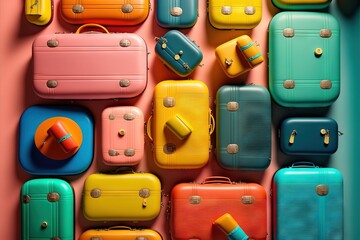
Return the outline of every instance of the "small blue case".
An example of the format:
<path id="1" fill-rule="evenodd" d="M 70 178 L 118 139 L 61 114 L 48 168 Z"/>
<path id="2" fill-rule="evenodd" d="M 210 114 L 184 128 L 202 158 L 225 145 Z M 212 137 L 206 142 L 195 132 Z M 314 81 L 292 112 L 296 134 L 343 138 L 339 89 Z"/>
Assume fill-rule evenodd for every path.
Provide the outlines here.
<path id="1" fill-rule="evenodd" d="M 94 129 L 94 125 L 92 117 L 88 111 L 82 107 L 70 106 L 61 106 L 40 105 L 36 106 L 32 106 L 25 110 L 20 118 L 19 131 L 19 160 L 22 167 L 28 173 L 36 175 L 75 175 L 84 172 L 90 165 L 93 159 Z M 34 136 L 37 129 L 40 124 L 47 119 L 58 116 L 69 118 L 76 122 L 81 129 L 83 137 L 82 139 L 82 143 L 78 151 L 70 158 L 63 160 L 56 160 L 50 159 L 41 153 L 36 146 L 34 142 Z"/>
<path id="2" fill-rule="evenodd" d="M 307 117 L 302 118 L 289 118 L 284 120 L 281 125 L 280 134 L 280 145 L 281 149 L 285 154 L 292 155 L 329 155 L 336 152 L 338 145 L 338 127 L 337 123 L 334 119 L 322 117 L 313 117 L 315 118 Z"/>
<path id="3" fill-rule="evenodd" d="M 165 65 L 169 67 L 173 71 L 180 76 L 184 77 L 192 73 L 195 69 L 195 67 L 199 65 L 203 58 L 203 55 L 200 49 L 195 43 L 182 33 L 177 30 L 169 30 L 165 35 L 158 39 L 155 47 L 155 51 L 157 55 Z"/>
<path id="4" fill-rule="evenodd" d="M 195 25 L 197 21 L 198 15 L 198 0 L 176 0 L 172 1 L 166 0 L 158 0 L 156 3 L 156 18 L 157 22 L 161 27 L 168 28 L 189 28 Z"/>

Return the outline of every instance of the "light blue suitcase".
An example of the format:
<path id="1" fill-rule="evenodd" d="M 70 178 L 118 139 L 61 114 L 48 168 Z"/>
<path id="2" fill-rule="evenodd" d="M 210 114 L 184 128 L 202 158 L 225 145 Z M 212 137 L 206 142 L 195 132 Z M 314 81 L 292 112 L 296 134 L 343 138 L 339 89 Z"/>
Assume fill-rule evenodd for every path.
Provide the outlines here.
<path id="1" fill-rule="evenodd" d="M 272 192 L 273 202 L 274 240 L 344 240 L 343 219 L 343 179 L 342 175 L 337 169 L 331 168 L 324 168 L 318 167 L 310 163 L 296 163 L 290 167 L 281 169 L 276 172 L 273 179 L 273 187 Z"/>
<path id="2" fill-rule="evenodd" d="M 217 91 L 216 100 L 216 156 L 221 166 L 227 169 L 265 170 L 269 165 L 271 160 L 271 97 L 266 87 L 253 85 L 239 86 L 224 85 Z"/>
<path id="3" fill-rule="evenodd" d="M 338 97 L 340 93 L 340 29 L 339 24 L 336 18 L 330 14 L 318 12 L 291 12 L 288 11 L 279 13 L 273 17 L 269 25 L 269 90 L 275 102 L 284 107 L 323 107 L 330 106 Z"/>
<path id="4" fill-rule="evenodd" d="M 198 17 L 198 0 L 175 0 L 171 1 L 167 0 L 158 0 L 156 3 L 156 18 L 157 22 L 161 27 L 168 28 L 189 28 L 195 25 L 197 21 Z"/>

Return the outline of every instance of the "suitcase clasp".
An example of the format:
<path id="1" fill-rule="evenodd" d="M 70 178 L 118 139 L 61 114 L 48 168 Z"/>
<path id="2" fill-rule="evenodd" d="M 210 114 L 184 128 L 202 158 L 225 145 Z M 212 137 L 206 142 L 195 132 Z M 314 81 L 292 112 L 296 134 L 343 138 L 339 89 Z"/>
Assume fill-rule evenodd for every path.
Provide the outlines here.
<path id="1" fill-rule="evenodd" d="M 231 154 L 235 154 L 237 153 L 239 148 L 237 144 L 228 144 L 226 148 L 227 153 Z"/>
<path id="2" fill-rule="evenodd" d="M 59 193 L 55 192 L 50 192 L 49 194 L 48 192 L 47 198 L 49 202 L 55 202 L 59 201 L 60 197 Z"/>
<path id="3" fill-rule="evenodd" d="M 283 29 L 283 36 L 287 38 L 291 38 L 295 36 L 295 33 L 293 28 L 287 28 Z"/>
<path id="4" fill-rule="evenodd" d="M 246 196 L 242 196 L 241 200 L 243 204 L 248 205 L 253 204 L 255 200 L 253 196 L 248 195 Z"/>
<path id="5" fill-rule="evenodd" d="M 195 205 L 200 204 L 201 200 L 201 196 L 191 196 L 189 199 L 189 203 L 192 204 L 197 204 Z"/>
<path id="6" fill-rule="evenodd" d="M 321 129 L 320 132 L 321 135 L 324 136 L 324 144 L 327 145 L 328 145 L 330 140 L 330 136 L 329 132 L 331 132 L 327 129 Z"/>
<path id="7" fill-rule="evenodd" d="M 295 140 L 295 136 L 297 135 L 297 131 L 296 130 L 292 130 L 291 135 L 290 133 L 289 144 L 293 144 Z"/>
<path id="8" fill-rule="evenodd" d="M 251 6 L 246 6 L 244 9 L 244 13 L 247 15 L 254 15 L 256 10 L 255 11 L 255 7 Z"/>
<path id="9" fill-rule="evenodd" d="M 221 13 L 224 15 L 231 15 L 232 13 L 232 7 L 230 6 L 223 6 L 221 9 Z"/>
<path id="10" fill-rule="evenodd" d="M 284 88 L 287 89 L 294 89 L 295 87 L 295 81 L 293 80 L 285 80 L 283 84 Z"/>
<path id="11" fill-rule="evenodd" d="M 76 5 L 73 5 L 72 9 L 73 13 L 81 13 L 85 10 L 84 9 L 83 5 L 79 4 L 74 4 Z"/>
<path id="12" fill-rule="evenodd" d="M 133 6 L 130 4 L 123 4 L 121 9 L 123 13 L 131 13 L 133 10 Z"/>
<path id="13" fill-rule="evenodd" d="M 182 8 L 178 7 L 173 7 L 170 11 L 170 13 L 171 15 L 176 17 L 181 16 L 183 12 Z"/>
<path id="14" fill-rule="evenodd" d="M 316 186 L 316 193 L 320 196 L 326 196 L 328 193 L 328 186 L 324 184 L 320 184 Z"/>
<path id="15" fill-rule="evenodd" d="M 238 109 L 238 102 L 228 102 L 226 106 L 226 109 L 229 111 L 237 111 Z"/>

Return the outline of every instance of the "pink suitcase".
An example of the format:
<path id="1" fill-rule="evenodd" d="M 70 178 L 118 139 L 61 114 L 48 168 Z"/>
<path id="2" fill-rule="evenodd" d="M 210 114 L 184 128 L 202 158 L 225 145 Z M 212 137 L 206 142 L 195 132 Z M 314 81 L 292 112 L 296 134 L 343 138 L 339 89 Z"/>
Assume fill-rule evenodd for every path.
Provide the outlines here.
<path id="1" fill-rule="evenodd" d="M 59 34 L 41 35 L 34 41 L 33 46 L 34 75 L 33 84 L 35 92 L 41 97 L 51 99 L 96 99 L 129 98 L 140 95 L 144 90 L 147 84 L 147 76 L 148 72 L 147 59 L 147 47 L 145 41 L 138 35 L 134 33 L 109 33 L 103 26 L 94 24 L 88 24 L 80 27 L 75 33 L 69 34 Z M 92 27 L 101 28 L 104 33 L 89 31 L 85 33 L 81 33 L 82 29 L 86 27 Z"/>
<path id="2" fill-rule="evenodd" d="M 144 118 L 142 110 L 133 106 L 120 106 L 118 107 L 110 107 L 103 110 L 102 115 L 102 153 L 105 164 L 112 165 L 135 165 L 140 162 L 144 155 Z"/>

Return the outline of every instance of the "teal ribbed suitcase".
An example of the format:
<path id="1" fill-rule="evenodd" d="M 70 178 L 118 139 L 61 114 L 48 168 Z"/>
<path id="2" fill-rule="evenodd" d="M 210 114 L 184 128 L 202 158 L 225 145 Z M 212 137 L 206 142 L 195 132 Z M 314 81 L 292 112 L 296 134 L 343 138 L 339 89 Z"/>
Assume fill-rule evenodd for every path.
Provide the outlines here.
<path id="1" fill-rule="evenodd" d="M 60 179 L 45 178 L 43 179 L 33 179 L 24 183 L 21 190 L 21 198 L 22 228 L 22 240 L 37 240 L 41 239 L 62 240 L 74 240 L 74 196 L 72 188 L 69 183 Z"/>
<path id="2" fill-rule="evenodd" d="M 198 17 L 198 0 L 175 0 L 171 1 L 167 0 L 158 0 L 156 3 L 156 18 L 157 22 L 161 27 L 168 28 L 189 28 L 195 25 L 197 21 Z"/>
<path id="3" fill-rule="evenodd" d="M 237 86 L 224 85 L 218 91 L 216 97 L 216 153 L 219 164 L 226 169 L 235 169 L 264 170 L 269 166 L 271 158 L 271 97 L 266 87 L 253 85 Z"/>
<path id="4" fill-rule="evenodd" d="M 275 102 L 284 107 L 325 107 L 331 105 L 338 97 L 340 93 L 340 31 L 339 24 L 335 17 L 327 13 L 313 12 L 281 12 L 274 16 L 269 25 L 269 86 L 270 92 Z"/>
<path id="5" fill-rule="evenodd" d="M 273 180 L 273 187 L 272 191 L 273 203 L 273 212 L 274 240 L 344 240 L 343 221 L 343 179 L 342 175 L 337 169 L 317 167 L 310 163 L 296 163 L 291 167 L 281 169 L 275 173 Z"/>

